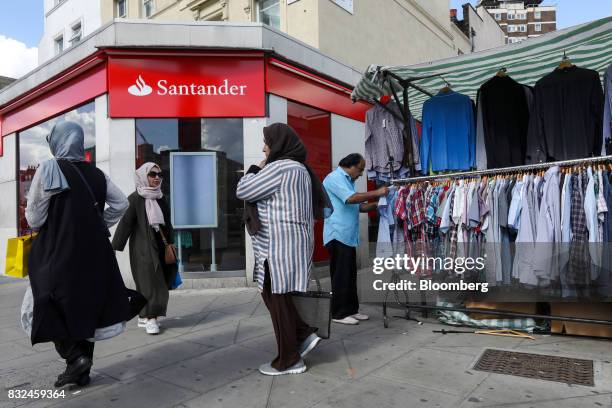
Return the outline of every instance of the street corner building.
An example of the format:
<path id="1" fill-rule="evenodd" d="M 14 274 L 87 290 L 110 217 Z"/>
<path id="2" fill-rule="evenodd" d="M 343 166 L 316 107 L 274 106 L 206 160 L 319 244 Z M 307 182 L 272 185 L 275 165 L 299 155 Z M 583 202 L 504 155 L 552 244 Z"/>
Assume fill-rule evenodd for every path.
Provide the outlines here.
<path id="1" fill-rule="evenodd" d="M 185 278 L 209 282 L 206 286 L 245 286 L 252 282 L 253 260 L 250 239 L 242 224 L 243 202 L 235 197 L 236 186 L 245 168 L 262 160 L 263 127 L 276 122 L 287 123 L 298 132 L 309 152 L 309 164 L 321 179 L 331 171 L 342 157 L 352 152 L 365 153 L 365 112 L 372 106 L 363 102 L 352 103 L 349 95 L 361 76 L 359 72 L 324 55 L 319 51 L 268 26 L 256 23 L 173 23 L 122 20 L 111 22 L 0 91 L 0 250 L 5 254 L 7 238 L 30 233 L 25 217 L 26 197 L 37 165 L 51 157 L 45 138 L 56 121 L 69 120 L 79 123 L 85 130 L 86 159 L 107 173 L 126 195 L 134 191 L 133 171 L 145 162 L 158 162 L 166 176 L 163 185 L 164 196 L 172 197 L 172 181 L 170 176 L 171 152 L 212 152 L 216 155 L 217 217 L 216 228 L 177 229 L 174 240 L 179 243 Z M 328 256 L 322 244 L 322 225 L 316 224 L 314 261 L 324 261 Z M 117 253 L 124 281 L 132 282 L 128 253 Z M 361 233 L 367 237 L 365 225 Z"/>

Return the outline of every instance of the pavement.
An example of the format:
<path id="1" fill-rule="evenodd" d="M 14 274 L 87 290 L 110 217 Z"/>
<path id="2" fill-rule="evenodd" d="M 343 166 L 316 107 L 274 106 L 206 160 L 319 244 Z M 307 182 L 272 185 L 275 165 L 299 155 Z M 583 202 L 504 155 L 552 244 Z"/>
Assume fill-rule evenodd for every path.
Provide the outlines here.
<path id="1" fill-rule="evenodd" d="M 19 325 L 19 310 L 26 282 L 10 280 L 0 283 L 0 407 L 124 407 L 135 408 L 292 407 L 376 408 L 399 407 L 563 407 L 612 407 L 612 341 L 561 336 L 536 336 L 535 340 L 468 334 L 438 334 L 431 331 L 449 327 L 429 320 L 421 324 L 401 319 L 391 319 L 389 329 L 383 328 L 380 305 L 364 305 L 361 311 L 371 315 L 371 319 L 356 326 L 332 325 L 332 338 L 323 342 L 305 358 L 309 370 L 304 374 L 268 378 L 258 373 L 257 367 L 275 357 L 276 348 L 271 321 L 257 290 L 252 288 L 236 289 L 178 290 L 171 293 L 168 317 L 162 321 L 163 332 L 156 336 L 148 335 L 132 321 L 121 336 L 96 344 L 91 385 L 80 390 L 66 390 L 65 398 L 54 399 L 8 399 L 9 390 L 50 390 L 57 375 L 65 366 L 49 343 L 32 347 Z M 477 371 L 472 368 L 485 348 L 494 348 L 594 360 L 595 387 L 580 386 Z"/>

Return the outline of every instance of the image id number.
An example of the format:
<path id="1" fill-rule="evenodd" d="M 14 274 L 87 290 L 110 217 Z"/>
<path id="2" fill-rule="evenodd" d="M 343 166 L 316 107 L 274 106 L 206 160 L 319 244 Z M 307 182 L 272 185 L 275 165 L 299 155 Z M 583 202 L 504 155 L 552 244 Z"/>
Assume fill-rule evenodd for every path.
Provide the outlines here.
<path id="1" fill-rule="evenodd" d="M 51 399 L 65 398 L 65 390 L 8 390 L 8 399 L 44 399 L 46 398 Z"/>

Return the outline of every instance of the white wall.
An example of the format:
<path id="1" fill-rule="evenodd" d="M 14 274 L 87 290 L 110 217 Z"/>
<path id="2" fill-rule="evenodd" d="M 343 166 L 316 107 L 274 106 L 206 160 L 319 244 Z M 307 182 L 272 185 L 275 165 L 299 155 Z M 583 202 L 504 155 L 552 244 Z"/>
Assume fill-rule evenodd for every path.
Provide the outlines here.
<path id="1" fill-rule="evenodd" d="M 17 207 L 16 154 L 16 135 L 15 133 L 3 137 L 3 156 L 0 157 L 0 198 L 0 237 L 0 274 L 4 274 L 5 268 L 5 259 L 7 239 L 17 237 Z"/>
<path id="2" fill-rule="evenodd" d="M 470 24 L 475 30 L 477 34 L 474 40 L 475 51 L 480 51 L 505 45 L 505 34 L 503 30 L 492 15 L 483 7 L 478 8 L 476 11 L 471 7 L 469 7 L 469 18 Z"/>
<path id="3" fill-rule="evenodd" d="M 69 40 L 72 33 L 71 28 L 76 22 L 81 21 L 82 34 L 82 38 L 96 30 L 101 26 L 101 11 L 100 0 L 65 0 L 60 4 L 54 7 L 54 0 L 44 0 L 44 9 L 45 13 L 44 24 L 44 31 L 38 47 L 38 63 L 39 65 L 54 57 L 54 39 L 61 33 L 64 39 L 64 49 L 68 49 L 70 45 Z"/>
<path id="4" fill-rule="evenodd" d="M 332 113 L 331 117 L 332 139 L 332 168 L 335 169 L 341 159 L 351 153 L 358 153 L 365 157 L 365 127 L 364 123 L 338 115 Z M 358 249 L 358 268 L 367 264 L 369 256 L 368 247 L 368 215 L 364 213 L 360 215 L 360 226 L 359 230 L 360 236 L 360 246 Z M 363 192 L 367 191 L 367 182 L 365 174 L 355 182 L 355 187 L 357 192 Z"/>
<path id="5" fill-rule="evenodd" d="M 96 165 L 109 176 L 112 180 L 123 192 L 127 196 L 135 190 L 134 176 L 136 155 L 135 146 L 135 119 L 109 119 L 108 114 L 108 99 L 106 94 L 95 99 L 96 153 Z M 116 252 L 117 258 L 124 281 L 130 287 L 134 287 L 134 283 L 129 262 L 129 250 L 127 246 L 123 252 Z M 110 232 L 114 234 L 116 227 L 113 227 Z"/>

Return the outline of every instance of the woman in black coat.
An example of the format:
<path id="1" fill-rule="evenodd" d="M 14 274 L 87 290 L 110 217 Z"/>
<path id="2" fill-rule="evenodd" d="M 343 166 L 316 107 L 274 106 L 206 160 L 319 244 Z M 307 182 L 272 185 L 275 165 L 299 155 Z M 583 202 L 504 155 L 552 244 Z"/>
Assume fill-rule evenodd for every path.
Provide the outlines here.
<path id="1" fill-rule="evenodd" d="M 164 258 L 165 250 L 164 237 L 167 243 L 172 243 L 173 235 L 173 229 L 170 220 L 170 211 L 161 191 L 162 173 L 160 168 L 157 164 L 149 162 L 142 165 L 136 172 L 136 191 L 128 197 L 129 207 L 120 222 L 114 236 L 112 244 L 114 249 L 122 252 L 129 238 L 130 260 L 132 273 L 138 291 L 143 294 L 148 301 L 147 305 L 139 312 L 138 327 L 145 327 L 147 334 L 158 334 L 160 330 L 157 318 L 166 315 L 170 287 L 177 272 L 176 263 L 166 264 Z"/>
<path id="2" fill-rule="evenodd" d="M 32 320 L 29 327 L 32 344 L 52 341 L 67 365 L 65 372 L 58 377 L 55 387 L 75 383 L 82 386 L 89 383 L 89 374 L 93 358 L 94 340 L 120 334 L 126 324 L 144 304 L 129 304 L 136 298 L 126 290 L 109 238 L 108 228 L 120 219 L 127 206 L 125 197 L 103 172 L 84 160 L 84 135 L 82 127 L 73 122 L 61 122 L 54 126 L 47 139 L 54 158 L 41 163 L 33 178 L 27 198 L 26 218 L 31 228 L 39 232 L 33 242 L 29 257 L 29 275 L 33 298 Z M 103 211 L 105 201 L 110 206 Z"/>

